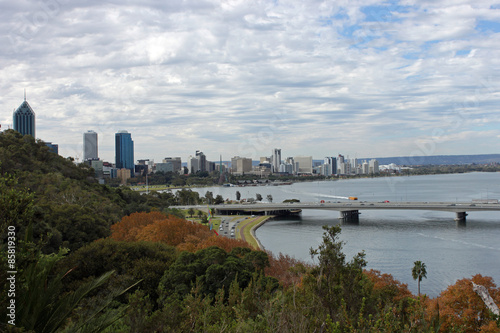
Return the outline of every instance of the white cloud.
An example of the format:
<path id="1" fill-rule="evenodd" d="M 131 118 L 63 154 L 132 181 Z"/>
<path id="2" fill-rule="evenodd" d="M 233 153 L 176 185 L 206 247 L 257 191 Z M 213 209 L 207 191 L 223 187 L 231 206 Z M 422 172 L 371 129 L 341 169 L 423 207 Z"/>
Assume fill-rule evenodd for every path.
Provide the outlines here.
<path id="1" fill-rule="evenodd" d="M 27 88 L 29 101 L 37 115 L 37 136 L 60 144 L 62 155 L 78 156 L 84 130 L 95 129 L 99 134 L 101 157 L 112 161 L 114 157 L 113 138 L 116 131 L 123 129 L 130 131 L 136 145 L 136 157 L 159 160 L 167 156 L 187 157 L 199 149 L 205 152 L 209 159 L 228 158 L 234 155 L 269 155 L 272 147 L 280 147 L 286 156 L 312 154 L 315 158 L 344 152 L 366 157 L 408 155 L 437 128 L 442 129 L 446 138 L 453 138 L 440 145 L 440 154 L 496 153 L 496 146 L 484 143 L 496 140 L 498 133 L 483 126 L 500 126 L 500 120 L 497 116 L 498 86 L 493 78 L 499 75 L 499 34 L 494 31 L 479 31 L 476 26 L 481 20 L 498 21 L 500 11 L 489 1 L 402 1 L 391 6 L 377 1 L 293 1 L 279 2 L 257 1 L 189 1 L 162 4 L 154 1 L 67 2 L 60 0 L 49 0 L 44 2 L 28 1 L 2 5 L 0 15 L 0 85 L 0 121 L 4 124 L 12 123 L 12 112 L 22 101 L 23 89 Z"/>

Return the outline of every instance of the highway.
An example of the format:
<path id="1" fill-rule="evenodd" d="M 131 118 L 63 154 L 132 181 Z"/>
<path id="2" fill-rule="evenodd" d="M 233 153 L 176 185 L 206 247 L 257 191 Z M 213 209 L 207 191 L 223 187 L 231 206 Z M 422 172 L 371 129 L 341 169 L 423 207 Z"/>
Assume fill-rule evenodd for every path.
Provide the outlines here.
<path id="1" fill-rule="evenodd" d="M 456 212 L 479 211 L 500 211 L 500 203 L 480 203 L 436 202 L 372 202 L 350 201 L 348 202 L 327 202 L 323 203 L 317 202 L 295 203 L 260 203 L 258 202 L 250 204 L 226 204 L 212 205 L 209 207 L 218 210 L 231 210 L 254 211 L 296 210 L 313 209 L 318 209 L 342 211 L 365 210 L 426 210 Z M 185 209 L 193 208 L 200 210 L 206 210 L 206 206 L 202 205 L 194 206 L 176 206 L 176 208 Z"/>

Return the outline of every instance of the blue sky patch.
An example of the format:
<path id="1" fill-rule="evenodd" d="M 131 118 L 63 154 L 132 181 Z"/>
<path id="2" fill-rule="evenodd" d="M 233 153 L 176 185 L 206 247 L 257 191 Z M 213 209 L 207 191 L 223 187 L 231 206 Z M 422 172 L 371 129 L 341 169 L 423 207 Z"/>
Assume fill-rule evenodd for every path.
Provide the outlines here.
<path id="1" fill-rule="evenodd" d="M 471 50 L 469 49 L 465 50 L 460 50 L 456 52 L 456 56 L 465 56 L 469 55 L 469 54 Z"/>
<path id="2" fill-rule="evenodd" d="M 481 32 L 492 32 L 496 33 L 500 32 L 500 22 L 491 21 L 485 20 L 480 20 L 477 24 L 475 29 Z"/>

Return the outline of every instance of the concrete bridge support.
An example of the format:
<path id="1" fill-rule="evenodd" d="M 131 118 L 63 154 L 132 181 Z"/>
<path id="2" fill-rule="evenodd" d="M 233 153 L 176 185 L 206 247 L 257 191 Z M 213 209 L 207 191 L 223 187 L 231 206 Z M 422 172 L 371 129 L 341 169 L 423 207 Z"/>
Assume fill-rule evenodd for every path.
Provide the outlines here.
<path id="1" fill-rule="evenodd" d="M 456 216 L 455 221 L 457 222 L 457 226 L 465 226 L 466 222 L 466 216 L 469 215 L 465 212 L 456 212 Z"/>
<path id="2" fill-rule="evenodd" d="M 347 211 L 340 211 L 340 218 L 343 223 L 359 224 L 359 215 L 360 214 L 358 210 L 351 210 Z"/>

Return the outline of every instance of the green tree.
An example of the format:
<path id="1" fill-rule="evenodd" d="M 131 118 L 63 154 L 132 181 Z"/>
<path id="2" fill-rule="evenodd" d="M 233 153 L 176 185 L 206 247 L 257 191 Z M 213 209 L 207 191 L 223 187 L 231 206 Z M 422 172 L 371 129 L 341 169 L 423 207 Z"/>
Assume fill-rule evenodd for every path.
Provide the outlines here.
<path id="1" fill-rule="evenodd" d="M 262 199 L 263 199 L 261 194 L 257 193 L 256 196 L 256 200 L 258 201 L 262 201 Z"/>
<path id="2" fill-rule="evenodd" d="M 193 209 L 192 207 L 188 209 L 188 213 L 190 216 L 192 218 L 195 212 L 194 207 Z"/>
<path id="3" fill-rule="evenodd" d="M 236 191 L 236 199 L 238 202 L 241 198 L 241 193 L 238 191 Z"/>
<path id="4" fill-rule="evenodd" d="M 422 279 L 423 278 L 427 278 L 427 274 L 426 267 L 425 263 L 424 263 L 420 261 L 415 261 L 412 270 L 412 276 L 414 280 L 417 280 L 418 290 L 418 294 L 420 297 L 420 283 Z"/>
<path id="5" fill-rule="evenodd" d="M 268 195 L 267 196 L 267 200 L 272 203 L 273 199 L 272 195 L 270 194 Z"/>
<path id="6" fill-rule="evenodd" d="M 214 204 L 220 204 L 224 203 L 224 197 L 223 199 L 222 195 L 218 194 L 215 199 Z"/>
<path id="7" fill-rule="evenodd" d="M 34 200 L 34 194 L 30 192 L 19 184 L 18 179 L 10 175 L 0 176 L 0 241 L 3 240 L 8 229 L 8 227 L 15 228 L 19 231 L 19 227 L 26 227 L 33 220 L 34 212 L 33 202 Z"/>
<path id="8" fill-rule="evenodd" d="M 339 240 L 339 236 L 341 229 L 339 225 L 330 227 L 323 226 L 324 231 L 323 241 L 317 249 L 311 249 L 310 252 L 312 257 L 318 256 L 319 263 L 317 267 L 313 268 L 312 274 L 315 278 L 309 282 L 316 295 L 319 299 L 322 307 L 327 310 L 327 313 L 334 322 L 338 322 L 344 325 L 351 323 L 356 323 L 365 305 L 365 299 L 369 294 L 369 290 L 365 289 L 366 281 L 366 277 L 363 273 L 363 269 L 366 265 L 365 256 L 364 252 L 358 253 L 351 261 L 347 262 L 345 255 L 342 251 L 343 242 Z"/>
<path id="9" fill-rule="evenodd" d="M 16 311 L 16 326 L 29 330 L 43 333 L 48 332 L 55 332 L 65 326 L 67 320 L 83 299 L 106 282 L 114 272 L 110 271 L 96 278 L 92 278 L 84 283 L 73 292 L 65 294 L 62 279 L 71 272 L 60 271 L 54 276 L 52 272 L 57 262 L 67 253 L 65 249 L 56 254 L 48 255 L 40 254 L 37 262 L 32 263 L 25 267 L 18 277 L 22 289 L 17 292 L 19 296 Z M 90 314 L 72 323 L 72 330 L 77 331 L 83 328 L 93 327 L 94 331 L 101 331 L 120 318 L 126 308 L 122 306 L 116 311 L 102 312 L 111 305 L 112 301 L 130 288 L 126 288 L 118 292 L 109 294 L 102 302 L 102 306 L 90 309 Z"/>
<path id="10" fill-rule="evenodd" d="M 209 204 L 212 204 L 214 201 L 214 197 L 212 192 L 211 191 L 207 191 L 205 195 L 206 202 Z"/>

